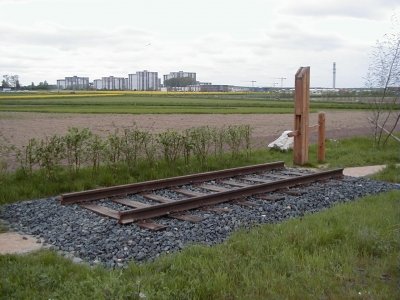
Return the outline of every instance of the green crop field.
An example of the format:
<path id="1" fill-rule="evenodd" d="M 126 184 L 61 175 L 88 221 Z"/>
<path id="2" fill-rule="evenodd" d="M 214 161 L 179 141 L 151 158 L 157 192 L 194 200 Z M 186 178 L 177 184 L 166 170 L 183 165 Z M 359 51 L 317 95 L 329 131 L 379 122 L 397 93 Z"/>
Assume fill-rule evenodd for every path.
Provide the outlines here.
<path id="1" fill-rule="evenodd" d="M 0 111 L 62 113 L 107 113 L 154 114 L 237 114 L 268 113 L 293 113 L 293 98 L 275 98 L 266 93 L 250 93 L 246 94 L 240 93 L 235 94 L 231 93 L 197 93 L 152 93 L 92 92 L 72 94 L 63 93 L 23 94 L 19 93 L 15 94 L 0 95 Z M 337 99 L 319 98 L 311 101 L 311 111 L 326 110 L 341 110 L 345 109 L 366 110 L 371 109 L 371 105 L 364 101 L 355 100 L 351 98 L 347 99 Z"/>

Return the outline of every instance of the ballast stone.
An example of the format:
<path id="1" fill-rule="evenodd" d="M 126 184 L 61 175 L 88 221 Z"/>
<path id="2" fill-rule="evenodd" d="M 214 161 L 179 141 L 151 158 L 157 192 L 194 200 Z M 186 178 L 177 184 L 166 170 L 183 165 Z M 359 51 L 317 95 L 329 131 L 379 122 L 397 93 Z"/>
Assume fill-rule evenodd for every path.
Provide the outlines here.
<path id="1" fill-rule="evenodd" d="M 209 216 L 198 223 L 191 223 L 165 217 L 156 218 L 156 222 L 167 227 L 166 231 L 155 232 L 139 228 L 136 224 L 120 225 L 113 219 L 105 218 L 82 208 L 77 205 L 62 206 L 55 198 L 42 199 L 5 205 L 0 207 L 0 218 L 6 220 L 12 230 L 34 235 L 38 238 L 44 240 L 55 251 L 60 251 L 70 254 L 71 259 L 77 257 L 92 265 L 102 264 L 111 268 L 125 266 L 131 261 L 143 262 L 152 260 L 166 253 L 176 252 L 189 245 L 198 243 L 206 245 L 214 245 L 225 241 L 233 231 L 239 228 L 249 228 L 257 224 L 270 223 L 275 223 L 289 218 L 300 217 L 306 214 L 323 210 L 336 204 L 350 201 L 362 196 L 378 193 L 400 188 L 400 186 L 363 178 L 344 177 L 344 180 L 332 180 L 323 182 L 316 182 L 302 189 L 306 192 L 300 196 L 293 196 L 287 195 L 281 200 L 274 202 L 261 200 L 256 197 L 248 197 L 247 200 L 255 205 L 249 206 L 243 206 L 230 202 L 219 205 L 231 210 L 230 212 L 216 213 L 196 211 L 199 216 Z M 44 214 L 38 218 L 39 213 Z"/>

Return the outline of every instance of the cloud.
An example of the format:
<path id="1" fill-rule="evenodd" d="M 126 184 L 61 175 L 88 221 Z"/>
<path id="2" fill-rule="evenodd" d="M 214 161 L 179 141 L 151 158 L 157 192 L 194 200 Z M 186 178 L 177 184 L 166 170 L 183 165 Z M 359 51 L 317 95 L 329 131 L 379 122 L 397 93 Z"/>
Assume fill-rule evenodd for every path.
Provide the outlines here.
<path id="1" fill-rule="evenodd" d="M 127 28 L 119 28 L 106 31 L 96 29 L 65 27 L 50 23 L 40 23 L 32 26 L 28 28 L 24 27 L 12 27 L 7 24 L 0 25 L 0 35 L 2 42 L 17 45 L 29 45 L 54 47 L 64 50 L 72 50 L 82 48 L 111 47 L 115 47 L 123 44 L 130 43 L 133 51 L 142 48 L 147 45 L 152 36 L 149 32 Z"/>
<path id="2" fill-rule="evenodd" d="M 169 72 L 182 70 L 197 72 L 199 80 L 221 84 L 247 85 L 249 80 L 256 80 L 259 86 L 271 85 L 274 77 L 288 77 L 286 84 L 290 85 L 292 76 L 300 65 L 312 65 L 314 85 L 326 86 L 326 79 L 331 68 L 331 63 L 340 55 L 360 66 L 358 43 L 350 40 L 335 32 L 320 32 L 309 24 L 290 21 L 276 21 L 270 26 L 253 35 L 237 37 L 232 33 L 196 34 L 183 38 L 162 35 L 135 27 L 122 27 L 103 30 L 87 27 L 83 28 L 69 27 L 51 23 L 38 23 L 28 27 L 0 24 L 0 58 L 0 69 L 3 73 L 19 74 L 23 84 L 46 80 L 50 83 L 55 83 L 56 79 L 71 75 L 88 76 L 91 80 L 105 76 L 126 76 L 130 73 L 145 69 L 159 72 L 159 77 Z M 343 62 L 338 61 L 338 70 L 346 63 L 344 58 Z"/>
<path id="3" fill-rule="evenodd" d="M 315 0 L 305 0 L 301 1 L 286 1 L 289 3 L 284 3 L 279 11 L 282 13 L 299 16 L 326 17 L 346 17 L 364 19 L 381 19 L 386 15 L 385 12 L 400 6 L 398 0 L 365 0 L 361 2 L 357 1 L 339 0 L 327 0 L 323 1 Z"/>
<path id="4" fill-rule="evenodd" d="M 264 55 L 268 52 L 270 54 L 277 51 L 284 52 L 291 51 L 300 53 L 306 51 L 316 53 L 334 51 L 339 49 L 358 46 L 358 42 L 346 38 L 337 32 L 324 31 L 322 32 L 316 30 L 313 26 L 308 23 L 301 24 L 288 21 L 282 22 L 277 22 L 277 23 L 268 30 L 264 32 L 264 35 L 261 39 L 248 41 L 244 43 L 249 47 L 250 47 L 255 55 Z"/>
<path id="5" fill-rule="evenodd" d="M 9 4 L 16 5 L 30 3 L 35 1 L 38 2 L 43 2 L 43 0 L 0 0 L 0 6 L 4 4 L 5 5 L 11 5 Z M 53 4 L 54 2 L 55 1 L 60 1 L 58 0 L 53 0 Z"/>

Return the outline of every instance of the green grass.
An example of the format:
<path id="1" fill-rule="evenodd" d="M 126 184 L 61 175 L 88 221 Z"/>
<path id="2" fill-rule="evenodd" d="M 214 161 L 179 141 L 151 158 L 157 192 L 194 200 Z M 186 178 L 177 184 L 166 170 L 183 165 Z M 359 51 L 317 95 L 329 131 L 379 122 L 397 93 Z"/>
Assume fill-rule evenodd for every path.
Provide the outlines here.
<path id="1" fill-rule="evenodd" d="M 373 179 L 390 182 L 396 183 L 400 183 L 400 165 L 392 164 L 390 164 L 386 166 L 385 169 L 373 176 L 372 177 Z"/>
<path id="2" fill-rule="evenodd" d="M 4 96 L 0 96 L 0 111 L 31 112 L 66 113 L 119 113 L 142 114 L 211 114 L 220 113 L 224 114 L 261 113 L 293 113 L 293 99 L 271 99 L 270 95 L 261 93 L 236 95 L 232 94 L 179 94 L 151 93 L 147 94 L 119 93 L 112 94 L 96 93 L 84 93 L 82 94 L 45 94 Z M 319 100 L 311 101 L 311 111 L 335 109 L 348 109 L 367 110 L 371 108 L 370 104 L 354 101 Z"/>
<path id="3" fill-rule="evenodd" d="M 67 169 L 59 169 L 51 180 L 46 178 L 44 172 L 38 171 L 28 176 L 24 172 L 19 171 L 0 177 L 0 183 L 7 189 L 0 189 L 0 205 L 20 200 L 24 200 L 38 198 L 55 195 L 65 192 L 76 191 L 104 186 L 137 182 L 182 175 L 241 166 L 253 164 L 262 163 L 284 159 L 289 163 L 291 156 L 287 153 L 282 153 L 275 151 L 271 152 L 261 150 L 255 151 L 249 157 L 244 154 L 234 157 L 230 154 L 216 157 L 212 156 L 208 157 L 207 164 L 201 164 L 196 160 L 192 160 L 189 164 L 185 164 L 183 160 L 179 160 L 171 165 L 160 159 L 155 165 L 150 165 L 145 161 L 141 161 L 135 169 L 129 169 L 124 165 L 120 165 L 115 169 L 111 170 L 108 166 L 104 166 L 94 173 L 89 168 L 83 169 L 76 173 L 71 174 Z"/>
<path id="4" fill-rule="evenodd" d="M 76 174 L 71 174 L 65 170 L 60 170 L 56 174 L 51 180 L 47 180 L 43 172 L 34 172 L 32 176 L 28 176 L 21 172 L 0 176 L 0 184 L 6 188 L 0 189 L 0 204 L 10 203 L 15 201 L 31 199 L 57 195 L 61 193 L 112 185 L 130 183 L 207 171 L 282 160 L 288 165 L 292 165 L 292 152 L 284 152 L 264 150 L 254 150 L 249 157 L 244 154 L 234 157 L 229 154 L 219 157 L 210 156 L 206 164 L 202 165 L 197 161 L 192 159 L 187 165 L 181 160 L 171 165 L 159 160 L 153 167 L 144 161 L 135 168 L 130 170 L 125 166 L 119 166 L 115 172 L 104 166 L 94 175 L 89 168 L 82 170 Z M 381 164 L 400 163 L 399 146 L 395 141 L 390 140 L 388 146 L 380 149 L 373 147 L 373 139 L 366 137 L 359 137 L 327 142 L 326 166 L 332 168 Z M 310 161 L 309 166 L 318 166 L 316 159 L 316 145 L 311 145 L 310 150 Z"/>
<path id="5" fill-rule="evenodd" d="M 331 140 L 327 141 L 326 160 L 329 166 L 346 167 L 364 166 L 396 163 L 400 163 L 400 144 L 393 140 L 388 141 L 388 144 L 384 147 L 379 148 L 374 145 L 373 138 L 365 137 L 355 137 L 339 140 Z"/>
<path id="6" fill-rule="evenodd" d="M 196 245 L 184 249 L 181 253 L 165 256 L 152 263 L 148 263 L 138 266 L 132 262 L 126 270 L 106 270 L 100 267 L 93 268 L 77 265 L 49 251 L 42 251 L 24 256 L 8 255 L 0 256 L 0 294 L 3 299 L 139 299 L 139 293 L 150 299 L 345 299 L 399 299 L 398 279 L 400 275 L 398 266 L 400 247 L 400 191 L 393 192 L 369 197 L 352 203 L 339 205 L 327 211 L 273 225 L 265 225 L 237 232 L 225 243 L 212 247 Z"/>

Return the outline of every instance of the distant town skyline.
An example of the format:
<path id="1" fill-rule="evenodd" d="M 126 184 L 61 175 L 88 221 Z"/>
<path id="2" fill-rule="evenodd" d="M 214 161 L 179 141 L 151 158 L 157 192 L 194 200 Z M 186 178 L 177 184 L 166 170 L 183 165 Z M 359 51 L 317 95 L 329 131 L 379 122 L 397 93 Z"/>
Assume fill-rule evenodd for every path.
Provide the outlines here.
<path id="1" fill-rule="evenodd" d="M 206 0 L 202 1 L 182 0 L 159 1 L 155 0 L 141 1 L 116 0 L 112 2 L 101 0 L 0 0 L 0 9 L 2 16 L 0 22 L 0 74 L 19 74 L 21 86 L 46 81 L 54 85 L 57 79 L 75 75 L 95 79 L 107 76 L 123 77 L 138 70 L 154 70 L 161 76 L 177 70 L 196 72 L 200 80 L 220 84 L 243 86 L 280 86 L 283 77 L 283 86 L 293 86 L 294 74 L 300 66 L 311 66 L 311 86 L 332 87 L 332 64 L 336 61 L 336 88 L 364 87 L 372 48 L 376 41 L 392 30 L 391 17 L 399 14 L 400 4 L 398 0 L 367 0 L 355 3 L 344 0 L 328 0 L 324 1 L 306 0 L 299 2 L 286 0 L 278 1 L 253 0 L 249 2 L 220 0 L 216 1 Z"/>

